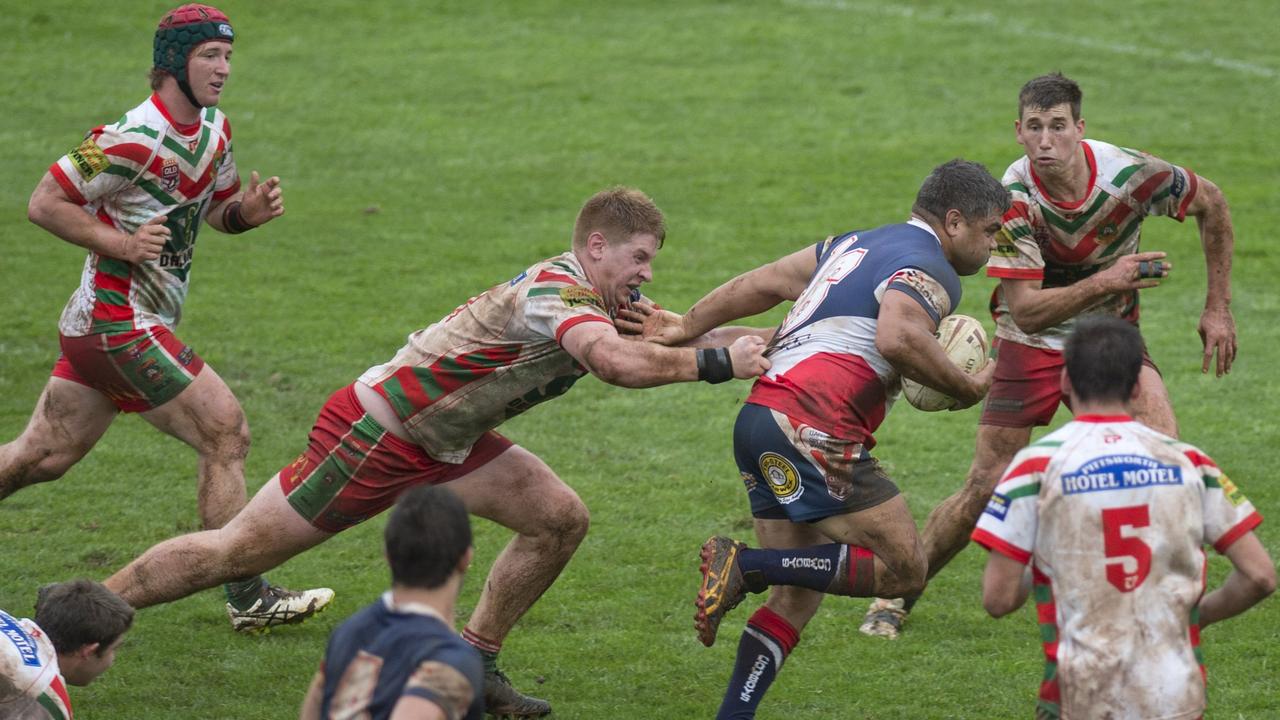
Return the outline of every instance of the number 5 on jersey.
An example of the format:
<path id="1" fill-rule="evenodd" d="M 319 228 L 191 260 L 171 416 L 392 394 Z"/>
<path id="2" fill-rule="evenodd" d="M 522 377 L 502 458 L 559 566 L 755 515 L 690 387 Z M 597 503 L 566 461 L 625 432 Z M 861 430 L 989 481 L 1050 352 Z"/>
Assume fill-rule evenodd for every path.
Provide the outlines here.
<path id="1" fill-rule="evenodd" d="M 1106 565 L 1106 579 L 1122 593 L 1134 590 L 1145 580 L 1150 570 L 1152 554 L 1151 548 L 1131 531 L 1150 525 L 1148 505 L 1102 509 L 1102 520 L 1105 556 L 1110 559 Z M 1136 567 L 1133 572 L 1126 571 L 1126 567 Z"/>

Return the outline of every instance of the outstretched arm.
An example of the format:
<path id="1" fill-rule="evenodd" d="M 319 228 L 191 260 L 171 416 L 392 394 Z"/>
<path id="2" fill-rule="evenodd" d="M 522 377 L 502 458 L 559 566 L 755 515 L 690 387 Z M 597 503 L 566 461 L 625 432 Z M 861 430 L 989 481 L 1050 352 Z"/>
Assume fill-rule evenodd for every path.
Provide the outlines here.
<path id="1" fill-rule="evenodd" d="M 1077 315 L 1112 293 L 1159 286 L 1159 279 L 1168 276 L 1173 264 L 1167 261 L 1165 252 L 1144 252 L 1120 257 L 1113 265 L 1105 270 L 1066 286 L 1054 288 L 1043 288 L 1041 280 L 1001 278 L 1001 288 L 1014 321 L 1024 333 L 1037 333 L 1043 331 Z M 1140 263 L 1161 260 L 1163 268 L 1160 278 L 1146 278 L 1140 276 Z"/>
<path id="2" fill-rule="evenodd" d="M 1196 218 L 1207 268 L 1207 292 L 1204 311 L 1201 316 L 1198 329 L 1203 345 L 1202 372 L 1207 373 L 1216 353 L 1216 375 L 1221 376 L 1229 372 L 1234 361 L 1237 349 L 1236 327 L 1230 310 L 1231 292 L 1231 275 L 1234 234 L 1229 208 L 1221 190 L 1213 183 L 1199 176 L 1199 187 L 1186 212 Z"/>
<path id="3" fill-rule="evenodd" d="M 742 336 L 726 348 L 704 349 L 666 347 L 652 343 L 638 343 L 622 339 L 611 324 L 596 322 L 576 324 L 565 332 L 561 339 L 562 347 L 593 374 L 609 384 L 637 388 L 700 380 L 718 382 L 736 377 L 745 379 L 757 376 L 769 368 L 769 361 L 763 357 L 765 342 L 756 336 Z"/>
<path id="4" fill-rule="evenodd" d="M 233 234 L 241 233 L 259 226 L 283 214 L 284 210 L 282 190 L 279 177 L 273 176 L 260 183 L 259 173 L 253 171 L 247 187 L 219 203 L 212 205 L 206 217 L 209 224 L 221 232 Z"/>

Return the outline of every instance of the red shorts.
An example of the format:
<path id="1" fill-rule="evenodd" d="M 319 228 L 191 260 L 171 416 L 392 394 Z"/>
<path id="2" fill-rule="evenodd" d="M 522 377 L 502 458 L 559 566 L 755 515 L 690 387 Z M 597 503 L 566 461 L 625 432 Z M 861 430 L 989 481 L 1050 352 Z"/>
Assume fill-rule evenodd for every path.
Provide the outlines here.
<path id="1" fill-rule="evenodd" d="M 1065 364 L 1062 351 L 1036 348 L 997 337 L 992 345 L 996 360 L 995 376 L 983 406 L 980 424 L 1016 428 L 1049 425 L 1060 403 L 1070 404 L 1061 391 L 1061 374 Z M 1144 347 L 1143 364 L 1159 372 Z"/>
<path id="2" fill-rule="evenodd" d="M 491 430 L 478 439 L 464 462 L 458 465 L 433 459 L 419 446 L 391 434 L 365 412 L 356 395 L 352 384 L 332 394 L 323 407 L 309 436 L 307 450 L 279 473 L 281 487 L 292 507 L 315 527 L 326 532 L 337 533 L 376 515 L 392 505 L 401 493 L 415 486 L 445 483 L 458 478 L 486 464 L 513 445 L 510 440 Z"/>
<path id="3" fill-rule="evenodd" d="M 162 325 L 146 329 L 115 333 L 104 333 L 75 337 L 60 336 L 61 355 L 50 374 L 101 391 L 123 412 L 143 412 L 156 408 L 174 398 L 191 383 L 204 367 L 204 360 Z"/>

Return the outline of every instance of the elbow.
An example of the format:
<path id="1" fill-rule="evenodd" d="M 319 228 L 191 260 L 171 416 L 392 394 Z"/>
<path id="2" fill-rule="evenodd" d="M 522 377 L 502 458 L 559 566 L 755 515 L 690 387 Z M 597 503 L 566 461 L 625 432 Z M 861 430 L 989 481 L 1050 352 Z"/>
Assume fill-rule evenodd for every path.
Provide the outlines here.
<path id="1" fill-rule="evenodd" d="M 876 349 L 893 367 L 901 367 L 901 362 L 906 354 L 907 344 L 899 334 L 878 334 L 875 343 Z"/>
<path id="2" fill-rule="evenodd" d="M 1268 562 L 1265 570 L 1250 578 L 1257 599 L 1261 600 L 1271 595 L 1275 592 L 1277 584 L 1277 576 L 1275 566 Z"/>
<path id="3" fill-rule="evenodd" d="M 27 219 L 32 223 L 46 229 L 48 220 L 49 214 L 44 204 L 35 197 L 33 197 L 28 204 L 27 213 Z"/>
<path id="4" fill-rule="evenodd" d="M 1047 329 L 1051 326 L 1046 324 L 1041 317 L 1037 317 L 1025 311 L 1020 311 L 1011 306 L 1010 311 L 1011 318 L 1021 331 L 1028 334 L 1036 334 Z"/>
<path id="5" fill-rule="evenodd" d="M 990 616 L 994 618 L 1000 618 L 1014 611 L 1017 607 L 1004 598 L 984 596 L 983 601 L 983 607 Z"/>

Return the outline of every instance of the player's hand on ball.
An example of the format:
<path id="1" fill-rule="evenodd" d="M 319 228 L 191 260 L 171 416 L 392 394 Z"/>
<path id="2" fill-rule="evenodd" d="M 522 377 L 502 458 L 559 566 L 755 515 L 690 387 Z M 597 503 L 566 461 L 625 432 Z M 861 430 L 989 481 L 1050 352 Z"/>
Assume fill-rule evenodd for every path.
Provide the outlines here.
<path id="1" fill-rule="evenodd" d="M 985 365 L 974 375 L 969 376 L 971 393 L 963 397 L 956 397 L 956 403 L 949 409 L 956 410 L 967 408 L 981 401 L 986 395 L 993 381 L 996 364 L 995 360 L 987 359 Z"/>
<path id="2" fill-rule="evenodd" d="M 123 236 L 118 257 L 127 262 L 134 264 L 158 259 L 171 234 L 170 229 L 164 224 L 167 220 L 167 215 L 159 215 L 152 218 L 142 225 L 132 234 Z"/>
<path id="3" fill-rule="evenodd" d="M 732 364 L 734 376 L 740 379 L 748 379 L 761 375 L 771 367 L 771 363 L 764 355 L 767 345 L 763 339 L 754 335 L 744 335 L 733 342 L 729 347 L 730 360 Z"/>

